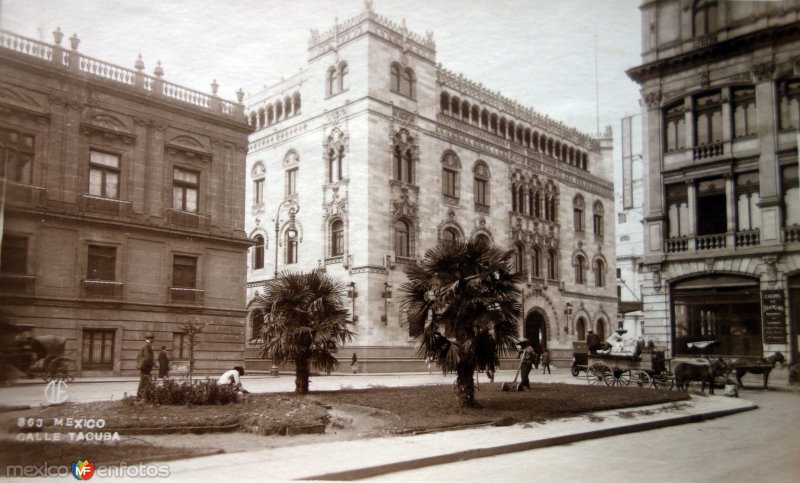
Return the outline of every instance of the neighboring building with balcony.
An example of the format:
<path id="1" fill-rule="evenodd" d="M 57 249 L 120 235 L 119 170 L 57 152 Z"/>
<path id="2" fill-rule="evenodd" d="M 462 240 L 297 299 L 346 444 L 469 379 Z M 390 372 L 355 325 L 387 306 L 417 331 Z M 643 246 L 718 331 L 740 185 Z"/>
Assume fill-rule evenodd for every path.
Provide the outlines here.
<path id="1" fill-rule="evenodd" d="M 524 305 L 520 337 L 528 337 L 536 348 L 562 349 L 568 355 L 573 340 L 583 340 L 590 327 L 606 335 L 616 327 L 617 303 L 614 280 L 614 210 L 610 129 L 600 138 L 585 135 L 440 66 L 432 33 L 422 37 L 374 12 L 369 1 L 364 12 L 322 33 L 312 30 L 305 69 L 246 99 L 248 118 L 253 128 L 247 157 L 246 230 L 254 243 L 248 267 L 248 300 L 278 271 L 323 268 L 349 286 L 347 303 L 355 321 L 356 339 L 340 355 L 348 360 L 355 351 L 363 371 L 419 370 L 425 366 L 417 356 L 398 298 L 406 267 L 420 260 L 437 241 L 470 238 L 483 240 L 516 250 L 516 265 L 529 274 L 521 301 Z M 255 346 L 250 346 L 248 365 L 258 367 Z"/>
<path id="2" fill-rule="evenodd" d="M 775 351 L 790 353 L 797 360 L 800 317 L 800 196 L 798 188 L 798 130 L 800 126 L 800 1 L 723 1 L 648 0 L 641 3 L 643 34 L 642 64 L 627 73 L 642 86 L 645 152 L 644 263 L 647 269 L 644 285 L 645 332 L 668 347 L 673 354 L 688 353 L 687 343 L 702 340 L 719 340 L 718 354 L 758 356 Z"/>
<path id="3" fill-rule="evenodd" d="M 245 317 L 245 257 L 250 244 L 243 231 L 244 162 L 249 128 L 244 120 L 243 105 L 164 82 L 160 63 L 152 76 L 145 74 L 141 58 L 133 71 L 80 54 L 77 37 L 70 38 L 71 50 L 61 47 L 62 33 L 56 30 L 52 45 L 0 31 L 0 151 L 2 155 L 0 201 L 0 309 L 12 323 L 32 326 L 33 335 L 49 334 L 67 337 L 67 355 L 75 359 L 82 375 L 135 374 L 136 356 L 146 333 L 155 335 L 154 349 L 166 346 L 178 369 L 189 356 L 181 325 L 187 322 L 207 324 L 200 335 L 196 367 L 199 372 L 218 372 L 243 360 Z"/>

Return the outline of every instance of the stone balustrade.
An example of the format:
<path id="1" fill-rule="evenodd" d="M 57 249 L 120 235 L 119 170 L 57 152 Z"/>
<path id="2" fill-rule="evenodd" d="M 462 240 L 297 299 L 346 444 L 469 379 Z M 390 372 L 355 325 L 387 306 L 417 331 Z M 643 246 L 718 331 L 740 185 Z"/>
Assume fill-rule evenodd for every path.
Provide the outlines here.
<path id="1" fill-rule="evenodd" d="M 709 235 L 697 236 L 695 240 L 696 242 L 696 250 L 713 250 L 727 247 L 726 246 L 726 234 L 713 234 Z"/>
<path id="2" fill-rule="evenodd" d="M 237 93 L 238 102 L 221 99 L 216 94 L 218 86 L 215 81 L 211 86 L 214 94 L 208 94 L 162 80 L 163 70 L 159 62 L 154 70 L 154 77 L 143 73 L 144 63 L 140 57 L 135 64 L 136 69 L 129 69 L 87 56 L 78 52 L 80 40 L 75 34 L 69 39 L 72 50 L 67 50 L 60 45 L 64 34 L 58 29 L 53 32 L 55 44 L 51 45 L 6 31 L 0 30 L 0 50 L 7 50 L 49 63 L 57 68 L 66 70 L 80 75 L 98 78 L 128 88 L 140 90 L 152 95 L 190 105 L 220 115 L 244 120 L 244 106 L 242 102 L 245 94 L 240 89 Z"/>
<path id="3" fill-rule="evenodd" d="M 758 246 L 760 242 L 760 231 L 757 229 L 753 230 L 749 230 L 741 231 L 735 233 L 735 243 L 736 247 L 747 247 Z"/>

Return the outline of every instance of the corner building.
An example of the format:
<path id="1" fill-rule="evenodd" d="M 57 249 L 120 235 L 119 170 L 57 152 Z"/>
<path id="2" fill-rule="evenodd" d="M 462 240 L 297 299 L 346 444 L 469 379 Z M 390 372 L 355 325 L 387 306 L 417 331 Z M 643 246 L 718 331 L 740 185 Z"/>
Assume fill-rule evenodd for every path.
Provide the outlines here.
<path id="1" fill-rule="evenodd" d="M 244 106 L 164 81 L 160 62 L 149 76 L 140 57 L 132 70 L 81 54 L 77 35 L 62 47 L 63 33 L 55 31 L 54 45 L 0 31 L 0 148 L 4 194 L 0 200 L 2 251 L 0 261 L 0 308 L 12 323 L 27 326 L 33 336 L 54 335 L 66 338 L 66 356 L 74 360 L 80 376 L 137 375 L 136 357 L 146 334 L 152 334 L 154 351 L 166 345 L 176 374 L 188 367 L 188 340 L 181 327 L 186 322 L 205 324 L 195 351 L 197 373 L 217 373 L 244 360 L 246 256 L 250 243 L 244 232 L 243 168 L 249 127 L 244 120 Z"/>
<path id="2" fill-rule="evenodd" d="M 365 11 L 325 32 L 311 31 L 306 68 L 246 100 L 247 114 L 253 130 L 247 157 L 246 231 L 255 244 L 248 261 L 248 300 L 277 271 L 323 268 L 349 285 L 347 302 L 354 318 L 357 338 L 339 354 L 343 362 L 356 352 L 363 371 L 418 371 L 425 367 L 415 352 L 398 298 L 406 265 L 415 263 L 439 240 L 482 238 L 497 245 L 516 249 L 516 265 L 529 274 L 524 289 L 524 317 L 520 336 L 528 337 L 538 348 L 567 349 L 591 327 L 605 333 L 615 327 L 613 200 L 610 130 L 603 139 L 593 138 L 550 119 L 438 65 L 432 32 L 422 37 L 374 12 L 369 1 Z M 248 366 L 263 368 L 269 361 L 258 361 L 255 346 L 249 346 Z"/>
<path id="3" fill-rule="evenodd" d="M 714 354 L 761 357 L 777 350 L 797 361 L 800 312 L 800 199 L 798 193 L 798 130 L 800 122 L 800 2 L 787 0 L 771 2 L 743 1 L 736 2 L 659 0 L 642 2 L 643 64 L 629 70 L 629 75 L 641 85 L 645 152 L 644 251 L 643 264 L 646 269 L 643 291 L 646 334 L 669 347 L 672 354 L 690 353 L 687 343 L 701 340 L 720 340 Z"/>

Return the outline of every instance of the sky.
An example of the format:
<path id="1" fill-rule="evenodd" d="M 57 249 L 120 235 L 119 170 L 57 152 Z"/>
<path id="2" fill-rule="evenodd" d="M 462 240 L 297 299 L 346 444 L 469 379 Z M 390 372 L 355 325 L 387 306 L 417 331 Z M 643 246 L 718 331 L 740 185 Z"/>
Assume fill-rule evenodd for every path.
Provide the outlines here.
<path id="1" fill-rule="evenodd" d="M 555 119 L 589 134 L 597 133 L 599 105 L 599 130 L 610 124 L 617 135 L 621 117 L 639 112 L 639 87 L 625 75 L 625 70 L 640 63 L 641 42 L 639 0 L 374 0 L 376 12 L 398 23 L 405 19 L 408 29 L 421 35 L 433 30 L 438 60 L 447 70 L 453 71 Z M 167 81 L 209 93 L 211 81 L 217 79 L 220 97 L 233 100 L 239 87 L 251 95 L 305 67 L 310 29 L 327 31 L 338 17 L 340 23 L 364 11 L 364 0 L 79 0 L 0 0 L 0 29 L 53 44 L 52 31 L 59 26 L 65 35 L 62 45 L 68 46 L 67 38 L 76 33 L 81 40 L 79 51 L 88 56 L 131 69 L 140 53 L 149 74 L 160 59 Z"/>

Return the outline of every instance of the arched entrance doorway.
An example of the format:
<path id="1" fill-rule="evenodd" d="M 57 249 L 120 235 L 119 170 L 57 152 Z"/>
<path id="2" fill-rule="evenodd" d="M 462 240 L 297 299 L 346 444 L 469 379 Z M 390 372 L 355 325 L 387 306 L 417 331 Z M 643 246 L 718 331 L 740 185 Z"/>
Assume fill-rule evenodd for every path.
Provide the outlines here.
<path id="1" fill-rule="evenodd" d="M 547 346 L 547 324 L 544 315 L 540 312 L 535 310 L 530 312 L 526 318 L 524 335 L 529 341 L 535 350 L 539 355 Z"/>
<path id="2" fill-rule="evenodd" d="M 586 338 L 586 323 L 584 318 L 580 317 L 576 322 L 575 331 L 576 339 L 579 341 L 584 341 Z"/>

